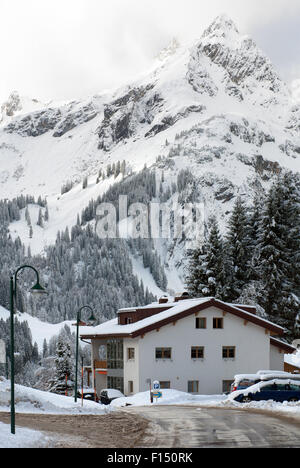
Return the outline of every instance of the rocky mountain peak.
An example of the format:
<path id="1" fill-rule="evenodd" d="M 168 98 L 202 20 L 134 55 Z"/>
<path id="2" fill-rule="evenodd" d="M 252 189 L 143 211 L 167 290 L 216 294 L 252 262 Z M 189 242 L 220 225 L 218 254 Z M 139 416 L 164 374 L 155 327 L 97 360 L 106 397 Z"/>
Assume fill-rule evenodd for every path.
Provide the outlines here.
<path id="1" fill-rule="evenodd" d="M 204 32 L 202 36 L 204 38 L 212 35 L 215 36 L 223 36 L 223 37 L 228 33 L 240 34 L 237 27 L 233 20 L 227 15 L 226 14 L 222 14 L 222 15 L 217 16 L 211 24 Z"/>
<path id="2" fill-rule="evenodd" d="M 5 116 L 12 117 L 15 113 L 15 112 L 20 110 L 22 109 L 21 100 L 19 93 L 17 91 L 13 91 L 8 98 L 7 101 L 2 104 L 1 109 L 1 113 L 5 115 Z"/>

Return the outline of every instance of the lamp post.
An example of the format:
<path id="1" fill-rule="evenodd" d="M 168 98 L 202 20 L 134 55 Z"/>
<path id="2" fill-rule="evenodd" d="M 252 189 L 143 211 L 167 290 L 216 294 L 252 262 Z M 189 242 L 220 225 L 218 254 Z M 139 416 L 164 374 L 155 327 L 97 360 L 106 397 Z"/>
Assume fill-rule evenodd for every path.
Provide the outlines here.
<path id="1" fill-rule="evenodd" d="M 14 356 L 14 312 L 15 304 L 17 296 L 17 286 L 18 274 L 22 269 L 28 268 L 34 271 L 36 275 L 36 283 L 30 290 L 31 293 L 38 294 L 47 294 L 47 292 L 40 284 L 38 271 L 33 267 L 29 265 L 23 265 L 17 269 L 14 275 L 10 277 L 10 349 L 11 371 L 11 433 L 15 435 L 15 393 Z"/>
<path id="2" fill-rule="evenodd" d="M 79 309 L 77 313 L 76 330 L 76 353 L 75 374 L 75 391 L 74 398 L 75 404 L 77 401 L 77 384 L 78 364 L 79 343 L 79 327 L 81 320 L 81 313 L 83 309 L 89 309 L 91 312 L 91 316 L 88 320 L 88 322 L 95 322 L 96 320 L 93 309 L 89 306 L 84 306 Z"/>

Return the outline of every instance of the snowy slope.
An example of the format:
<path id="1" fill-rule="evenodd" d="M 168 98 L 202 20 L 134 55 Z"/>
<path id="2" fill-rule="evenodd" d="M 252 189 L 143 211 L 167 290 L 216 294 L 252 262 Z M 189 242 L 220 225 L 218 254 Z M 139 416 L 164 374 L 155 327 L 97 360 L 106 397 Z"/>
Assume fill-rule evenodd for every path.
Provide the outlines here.
<path id="1" fill-rule="evenodd" d="M 119 183 L 113 177 L 95 184 L 99 169 L 105 169 L 107 164 L 125 160 L 128 170 L 139 171 L 146 165 L 164 172 L 167 185 L 176 179 L 180 170 L 188 167 L 196 178 L 207 215 L 213 212 L 218 216 L 221 227 L 225 226 L 235 197 L 238 193 L 249 200 L 257 190 L 266 190 L 275 175 L 285 168 L 295 171 L 300 170 L 300 106 L 295 89 L 291 92 L 278 75 L 271 62 L 249 37 L 241 34 L 231 19 L 224 15 L 217 18 L 204 32 L 198 41 L 187 48 L 174 44 L 153 63 L 153 67 L 128 86 L 94 96 L 86 100 L 47 105 L 36 104 L 36 109 L 19 102 L 16 95 L 2 109 L 6 116 L 0 125 L 0 198 L 11 198 L 21 193 L 47 197 L 50 219 L 43 230 L 34 226 L 33 239 L 28 240 L 28 229 L 23 221 L 14 223 L 11 227 L 12 236 L 20 235 L 26 244 L 31 246 L 32 253 L 41 252 L 47 244 L 54 242 L 57 231 L 74 224 L 77 216 L 90 200 L 105 192 L 111 183 Z M 176 281 L 176 285 L 168 284 L 173 290 L 180 286 L 180 280 L 174 272 L 181 268 L 182 246 L 174 245 L 170 254 L 170 246 L 157 242 L 156 246 L 167 265 L 169 282 Z M 61 196 L 61 186 L 70 180 L 75 184 L 71 191 Z M 82 179 L 89 175 L 89 188 L 82 190 Z M 12 109 L 11 116 L 7 116 L 7 108 Z M 136 263 L 136 269 L 143 273 Z"/>
<path id="2" fill-rule="evenodd" d="M 45 338 L 48 344 L 50 339 L 54 336 L 58 335 L 65 325 L 68 325 L 71 329 L 72 333 L 76 331 L 76 327 L 72 325 L 76 322 L 76 316 L 73 321 L 65 321 L 57 324 L 53 324 L 41 321 L 41 320 L 26 313 L 17 313 L 16 316 L 19 322 L 23 322 L 27 321 L 32 335 L 32 343 L 36 342 L 38 346 L 39 352 L 43 352 L 43 343 Z M 4 308 L 0 306 L 0 319 L 7 320 L 10 316 L 10 312 Z M 84 332 L 85 329 L 89 330 L 88 327 L 80 327 L 80 332 Z"/>

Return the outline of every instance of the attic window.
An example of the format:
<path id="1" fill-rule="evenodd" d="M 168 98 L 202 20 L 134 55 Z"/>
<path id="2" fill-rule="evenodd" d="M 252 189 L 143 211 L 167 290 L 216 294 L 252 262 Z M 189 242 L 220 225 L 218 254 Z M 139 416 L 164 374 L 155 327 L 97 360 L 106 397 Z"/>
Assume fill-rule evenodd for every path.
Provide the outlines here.
<path id="1" fill-rule="evenodd" d="M 223 329 L 223 318 L 216 317 L 218 318 L 213 318 L 213 328 L 216 329 Z"/>

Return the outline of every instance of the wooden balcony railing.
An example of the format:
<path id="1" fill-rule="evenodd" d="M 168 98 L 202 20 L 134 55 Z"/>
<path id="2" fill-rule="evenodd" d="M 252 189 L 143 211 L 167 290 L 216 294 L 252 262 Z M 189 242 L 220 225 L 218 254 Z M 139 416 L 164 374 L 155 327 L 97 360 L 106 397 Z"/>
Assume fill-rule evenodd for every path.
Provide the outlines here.
<path id="1" fill-rule="evenodd" d="M 97 369 L 107 369 L 107 361 L 94 360 L 94 368 Z"/>

